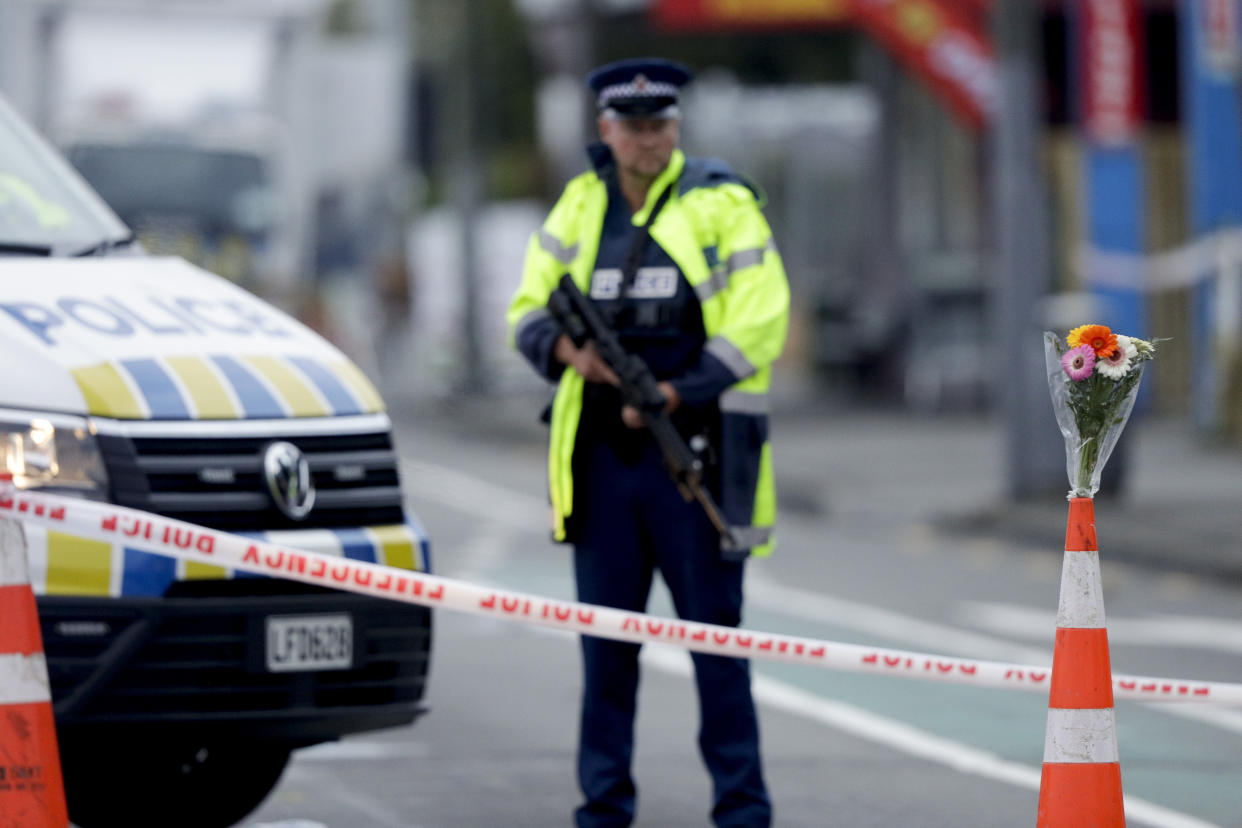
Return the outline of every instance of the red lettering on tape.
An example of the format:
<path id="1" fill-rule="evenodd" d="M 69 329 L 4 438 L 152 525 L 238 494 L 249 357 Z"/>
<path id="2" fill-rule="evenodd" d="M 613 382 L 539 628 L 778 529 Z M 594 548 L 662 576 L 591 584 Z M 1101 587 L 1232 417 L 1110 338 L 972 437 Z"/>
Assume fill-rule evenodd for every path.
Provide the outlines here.
<path id="1" fill-rule="evenodd" d="M 714 642 L 721 645 L 726 644 L 729 642 L 731 635 L 727 632 L 722 633 L 720 632 L 713 632 L 712 637 Z"/>
<path id="2" fill-rule="evenodd" d="M 1121 689 L 1126 690 L 1135 690 L 1138 682 L 1132 681 L 1127 681 L 1119 680 L 1119 685 Z"/>
<path id="3" fill-rule="evenodd" d="M 174 530 L 173 540 L 174 544 L 181 548 L 191 548 L 193 541 L 193 531 L 185 530 L 183 536 L 183 530 L 178 528 Z"/>
<path id="4" fill-rule="evenodd" d="M 390 573 L 385 573 L 382 579 L 377 584 L 377 589 L 388 591 L 392 588 L 393 577 Z"/>
<path id="5" fill-rule="evenodd" d="M 110 515 L 103 518 L 101 524 L 101 529 L 104 531 L 115 532 L 117 528 L 118 518 L 116 515 Z"/>
<path id="6" fill-rule="evenodd" d="M 1138 688 L 1142 692 L 1154 692 L 1158 686 L 1154 683 L 1142 685 Z"/>
<path id="7" fill-rule="evenodd" d="M 398 593 L 404 592 L 409 582 L 409 579 L 403 576 L 399 576 L 397 580 L 396 592 Z"/>
<path id="8" fill-rule="evenodd" d="M 370 586 L 373 576 L 372 572 L 369 570 L 365 570 L 357 567 L 354 571 L 354 580 L 357 585 L 365 587 Z"/>
<path id="9" fill-rule="evenodd" d="M 51 510 L 49 517 L 53 520 L 63 521 L 65 518 L 65 507 L 59 506 Z"/>
<path id="10" fill-rule="evenodd" d="M 977 665 L 969 664 L 961 664 L 958 669 L 963 673 L 969 675 L 975 675 L 977 672 Z"/>
<path id="11" fill-rule="evenodd" d="M 1210 694 L 1210 687 L 1202 687 L 1194 689 L 1194 695 L 1206 696 Z"/>
<path id="12" fill-rule="evenodd" d="M 810 649 L 809 654 L 811 657 L 818 658 L 824 658 L 826 653 L 826 647 L 822 646 L 821 647 L 815 648 Z"/>
<path id="13" fill-rule="evenodd" d="M 632 630 L 638 632 L 642 631 L 641 623 L 636 618 L 626 617 L 623 621 L 621 629 L 623 631 Z"/>
<path id="14" fill-rule="evenodd" d="M 569 620 L 572 614 L 572 610 L 568 607 L 560 608 L 562 607 L 557 607 L 554 611 L 555 618 L 559 621 L 565 621 Z"/>
<path id="15" fill-rule="evenodd" d="M 653 621 L 647 621 L 647 630 L 650 635 L 659 635 L 662 630 L 663 630 L 664 626 L 663 622 Z"/>
<path id="16" fill-rule="evenodd" d="M 249 545 L 243 559 L 243 563 L 251 563 L 256 564 L 260 564 L 258 548 L 254 545 Z"/>
<path id="17" fill-rule="evenodd" d="M 1031 671 L 1029 677 L 1031 681 L 1038 683 L 1044 681 L 1047 676 L 1047 672 L 1039 672 Z"/>
<path id="18" fill-rule="evenodd" d="M 277 550 L 274 554 L 270 552 L 266 553 L 264 557 L 264 564 L 270 568 L 279 569 L 284 562 L 284 550 Z"/>
<path id="19" fill-rule="evenodd" d="M 13 508 L 14 500 L 11 495 L 0 496 L 0 509 L 10 510 Z"/>
<path id="20" fill-rule="evenodd" d="M 445 587 L 442 583 L 432 589 L 428 590 L 427 597 L 432 600 L 442 600 L 445 592 Z"/>
<path id="21" fill-rule="evenodd" d="M 290 552 L 287 558 L 287 563 L 286 570 L 292 573 L 304 574 L 306 567 L 306 559 L 303 555 Z"/>
<path id="22" fill-rule="evenodd" d="M 901 661 L 901 657 L 884 656 L 883 660 L 886 666 L 895 667 L 899 665 Z"/>
<path id="23" fill-rule="evenodd" d="M 34 514 L 39 517 L 44 516 L 45 512 L 45 507 L 42 503 L 37 503 L 34 508 Z"/>
<path id="24" fill-rule="evenodd" d="M 326 560 L 322 558 L 317 558 L 312 561 L 312 567 L 309 574 L 315 578 L 321 578 L 326 574 L 328 566 Z"/>
<path id="25" fill-rule="evenodd" d="M 197 542 L 196 547 L 200 553 L 208 555 L 214 554 L 214 537 L 209 535 L 200 535 Z"/>
<path id="26" fill-rule="evenodd" d="M 577 614 L 578 622 L 587 625 L 593 625 L 594 621 L 594 611 L 588 610 L 578 610 Z"/>
<path id="27" fill-rule="evenodd" d="M 501 607 L 504 612 L 508 613 L 512 613 L 516 611 L 520 603 L 519 599 L 515 598 L 503 598 L 501 601 Z"/>
<path id="28" fill-rule="evenodd" d="M 758 650 L 769 651 L 772 649 L 774 642 L 772 639 L 768 639 L 768 640 L 760 642 L 756 645 Z"/>
<path id="29" fill-rule="evenodd" d="M 954 666 L 952 663 L 937 662 L 936 666 L 938 670 L 942 673 L 947 673 L 952 671 Z"/>
<path id="30" fill-rule="evenodd" d="M 480 599 L 480 607 L 486 609 L 494 609 L 496 605 L 497 597 L 494 593 L 484 598 Z"/>
<path id="31" fill-rule="evenodd" d="M 742 636 L 740 633 L 735 635 L 736 644 L 741 647 L 748 648 L 752 646 L 753 640 L 753 636 Z"/>
<path id="32" fill-rule="evenodd" d="M 878 654 L 873 653 L 862 656 L 862 662 L 868 664 L 876 664 L 879 658 Z"/>
<path id="33" fill-rule="evenodd" d="M 338 582 L 344 582 L 348 580 L 350 572 L 352 568 L 350 564 L 343 564 L 332 568 L 331 575 L 332 579 Z"/>
<path id="34" fill-rule="evenodd" d="M 700 628 L 691 634 L 691 640 L 702 642 L 706 640 L 707 634 L 707 630 L 704 628 Z"/>

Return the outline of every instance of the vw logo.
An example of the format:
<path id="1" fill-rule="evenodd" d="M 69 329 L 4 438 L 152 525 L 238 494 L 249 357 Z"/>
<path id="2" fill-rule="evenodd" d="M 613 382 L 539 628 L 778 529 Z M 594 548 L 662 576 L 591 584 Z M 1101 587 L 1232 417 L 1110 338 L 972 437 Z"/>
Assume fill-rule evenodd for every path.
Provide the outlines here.
<path id="1" fill-rule="evenodd" d="M 269 444 L 264 451 L 263 460 L 264 477 L 274 502 L 281 512 L 293 520 L 303 520 L 310 512 L 315 502 L 315 491 L 308 462 L 300 448 L 288 442 L 280 441 Z"/>

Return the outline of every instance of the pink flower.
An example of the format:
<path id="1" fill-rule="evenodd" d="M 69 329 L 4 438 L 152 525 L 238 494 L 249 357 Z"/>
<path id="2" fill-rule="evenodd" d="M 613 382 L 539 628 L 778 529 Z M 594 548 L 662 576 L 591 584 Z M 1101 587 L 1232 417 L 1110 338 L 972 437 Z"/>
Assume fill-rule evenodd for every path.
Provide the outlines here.
<path id="1" fill-rule="evenodd" d="M 1061 358 L 1061 364 L 1067 375 L 1074 381 L 1081 381 L 1086 379 L 1091 375 L 1095 365 L 1096 359 L 1095 351 L 1088 343 L 1074 348 L 1066 352 Z"/>

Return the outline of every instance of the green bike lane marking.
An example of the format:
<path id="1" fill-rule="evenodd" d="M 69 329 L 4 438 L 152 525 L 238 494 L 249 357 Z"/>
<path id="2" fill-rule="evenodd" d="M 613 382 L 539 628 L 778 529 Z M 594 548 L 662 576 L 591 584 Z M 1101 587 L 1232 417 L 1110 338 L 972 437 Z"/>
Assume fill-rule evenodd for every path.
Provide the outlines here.
<path id="1" fill-rule="evenodd" d="M 887 676 L 812 669 L 793 664 L 755 661 L 755 671 L 819 695 L 852 704 L 940 736 L 989 751 L 1004 759 L 1039 768 L 1042 762 L 1048 701 L 1045 694 Z M 1152 802 L 1222 824 L 1233 824 L 1242 810 L 1242 788 L 1236 783 L 1242 764 L 1242 735 L 1160 712 L 1150 706 L 1120 701 L 1115 707 L 1124 792 Z M 749 628 L 778 631 L 786 634 L 898 649 L 912 649 L 903 642 L 869 637 L 866 641 L 851 631 L 778 613 L 749 609 L 743 624 Z"/>
<path id="2" fill-rule="evenodd" d="M 937 736 L 992 753 L 1001 759 L 1039 770 L 1042 762 L 1048 699 L 1044 694 L 890 676 L 861 674 L 756 659 L 752 664 L 756 675 L 765 676 L 820 697 L 851 705 Z M 1158 712 L 1147 705 L 1120 701 L 1116 707 L 1124 793 L 1174 810 L 1223 825 L 1233 824 L 1242 810 L 1242 787 L 1236 783 L 1242 764 L 1242 734 Z M 869 636 L 864 639 L 854 631 L 784 613 L 747 606 L 743 626 L 749 629 L 895 649 L 914 650 L 904 641 Z M 574 599 L 570 562 L 536 567 L 522 566 L 512 559 L 490 573 L 493 582 L 506 588 L 566 600 Z M 652 615 L 676 617 L 666 591 L 657 580 L 647 611 Z"/>

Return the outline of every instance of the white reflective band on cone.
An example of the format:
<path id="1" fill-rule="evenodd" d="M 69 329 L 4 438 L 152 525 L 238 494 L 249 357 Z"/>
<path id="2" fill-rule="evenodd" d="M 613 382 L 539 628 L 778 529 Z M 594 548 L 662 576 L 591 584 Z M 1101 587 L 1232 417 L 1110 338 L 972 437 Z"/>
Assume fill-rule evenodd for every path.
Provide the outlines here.
<path id="1" fill-rule="evenodd" d="M 0 518 L 0 587 L 28 584 L 28 574 L 27 553 L 23 528 L 18 521 Z"/>
<path id="2" fill-rule="evenodd" d="M 732 657 L 801 663 L 824 668 L 1048 693 L 1051 668 L 965 659 L 769 633 L 671 619 L 580 603 L 493 589 L 438 576 L 278 546 L 123 507 L 41 493 L 20 491 L 0 482 L 0 514 L 67 533 L 188 560 L 434 608 L 441 608 L 624 641 L 672 643 L 690 650 Z M 1113 675 L 1115 698 L 1155 701 L 1164 700 L 1210 702 L 1242 706 L 1242 684 Z"/>
<path id="3" fill-rule="evenodd" d="M 22 704 L 40 702 L 51 702 L 50 686 L 45 659 L 42 654 L 27 655 L 15 654 L 2 654 L 0 658 L 0 705 Z"/>
<path id="4" fill-rule="evenodd" d="M 1114 712 L 1113 708 L 1101 709 L 1066 709 L 1050 708 L 1048 712 L 1043 763 L 1114 763 L 1119 761 Z"/>
<path id="5" fill-rule="evenodd" d="M 1080 628 L 1097 629 L 1106 627 L 1101 584 L 1098 552 L 1065 550 L 1057 620 L 1057 628 Z"/>

